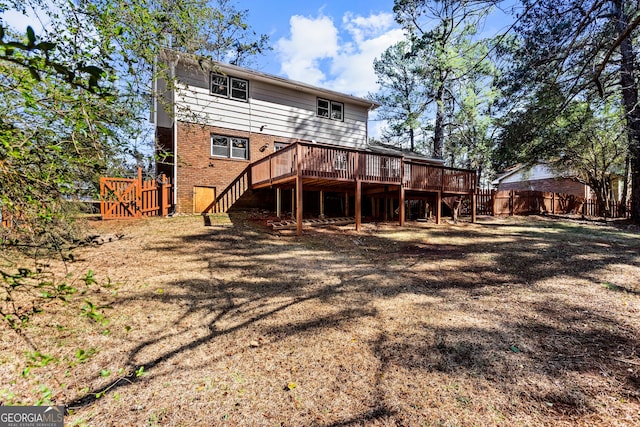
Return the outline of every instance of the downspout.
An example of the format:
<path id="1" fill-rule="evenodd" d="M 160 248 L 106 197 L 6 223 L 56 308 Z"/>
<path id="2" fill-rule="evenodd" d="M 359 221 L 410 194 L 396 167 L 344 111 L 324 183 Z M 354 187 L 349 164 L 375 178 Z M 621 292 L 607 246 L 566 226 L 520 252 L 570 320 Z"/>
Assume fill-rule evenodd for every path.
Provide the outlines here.
<path id="1" fill-rule="evenodd" d="M 151 106 L 152 110 L 151 115 L 151 122 L 155 125 L 156 129 L 156 137 L 157 139 L 158 120 L 157 122 L 158 116 L 157 112 L 158 104 L 158 93 L 157 70 L 157 56 L 154 56 L 152 67 L 152 86 L 151 90 L 152 94 L 152 101 Z"/>
<path id="2" fill-rule="evenodd" d="M 175 103 L 176 101 L 176 95 L 175 93 L 176 89 L 175 62 L 172 62 L 171 66 L 172 94 L 172 103 L 171 101 L 173 120 L 174 124 L 173 125 L 173 139 L 174 137 L 173 146 L 174 165 L 173 200 L 174 212 L 176 212 L 177 208 L 178 180 L 178 122 Z"/>

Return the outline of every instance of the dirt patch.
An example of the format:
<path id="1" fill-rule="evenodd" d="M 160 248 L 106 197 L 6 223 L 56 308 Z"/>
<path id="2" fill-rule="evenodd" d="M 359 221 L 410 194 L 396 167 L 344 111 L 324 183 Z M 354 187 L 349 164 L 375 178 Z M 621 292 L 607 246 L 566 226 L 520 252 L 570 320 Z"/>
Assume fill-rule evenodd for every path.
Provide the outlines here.
<path id="1" fill-rule="evenodd" d="M 34 403 L 48 390 L 48 401 L 69 406 L 68 425 L 272 425 L 276 426 L 439 425 L 638 425 L 640 406 L 640 234 L 624 227 L 532 218 L 480 219 L 480 224 L 451 224 L 411 223 L 403 229 L 394 224 L 364 224 L 361 234 L 351 226 L 308 229 L 302 237 L 269 230 L 265 218 L 239 213 L 204 226 L 202 216 L 92 224 L 95 235 L 119 237 L 75 251 L 73 262 L 49 265 L 58 276 L 79 286 L 90 269 L 96 281 L 77 302 L 53 306 L 43 315 L 35 315 L 25 333 L 40 352 L 56 359 L 21 376 L 31 348 L 3 324 L 0 399 L 5 403 Z M 102 323 L 77 313 L 84 299 L 95 302 L 108 321 Z"/>

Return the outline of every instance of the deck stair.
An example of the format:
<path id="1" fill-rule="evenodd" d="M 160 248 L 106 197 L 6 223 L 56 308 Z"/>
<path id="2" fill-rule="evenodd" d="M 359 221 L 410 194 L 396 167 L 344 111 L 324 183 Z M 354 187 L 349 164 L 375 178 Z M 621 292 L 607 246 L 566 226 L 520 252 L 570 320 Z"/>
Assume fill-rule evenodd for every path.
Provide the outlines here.
<path id="1" fill-rule="evenodd" d="M 314 219 L 303 219 L 303 226 L 318 226 L 341 225 L 346 225 L 355 223 L 355 217 L 340 217 L 336 218 Z M 297 225 L 296 220 L 282 220 L 280 221 L 269 221 L 268 224 L 272 226 L 274 230 L 292 229 L 296 229 Z"/>

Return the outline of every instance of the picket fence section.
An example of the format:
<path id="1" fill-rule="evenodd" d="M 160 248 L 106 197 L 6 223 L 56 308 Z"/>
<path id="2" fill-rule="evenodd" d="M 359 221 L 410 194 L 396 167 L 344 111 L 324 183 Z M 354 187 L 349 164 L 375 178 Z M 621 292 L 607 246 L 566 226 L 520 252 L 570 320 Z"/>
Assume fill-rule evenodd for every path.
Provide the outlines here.
<path id="1" fill-rule="evenodd" d="M 138 218 L 150 216 L 167 216 L 172 206 L 172 186 L 168 178 L 162 176 L 158 179 L 142 180 L 142 169 L 138 168 L 138 178 L 124 178 L 100 177 L 100 210 L 102 219 L 119 219 Z"/>

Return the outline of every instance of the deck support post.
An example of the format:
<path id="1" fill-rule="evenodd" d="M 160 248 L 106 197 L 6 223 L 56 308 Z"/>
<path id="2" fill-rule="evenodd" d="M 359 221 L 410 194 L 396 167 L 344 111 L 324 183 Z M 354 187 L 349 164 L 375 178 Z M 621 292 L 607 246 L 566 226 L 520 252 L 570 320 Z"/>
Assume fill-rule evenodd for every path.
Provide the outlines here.
<path id="1" fill-rule="evenodd" d="M 298 143 L 296 148 L 297 152 L 297 162 L 296 189 L 296 223 L 297 235 L 300 236 L 302 235 L 303 207 L 303 190 L 302 173 L 301 169 L 302 165 L 301 158 L 301 147 L 299 143 Z"/>
<path id="2" fill-rule="evenodd" d="M 370 201 L 371 211 L 370 209 L 371 214 L 370 215 L 375 218 L 375 197 L 373 196 L 370 197 Z"/>
<path id="3" fill-rule="evenodd" d="M 477 196 L 475 192 L 471 195 L 472 200 L 471 201 L 471 208 L 472 212 L 471 213 L 472 219 L 472 223 L 476 223 L 477 217 L 476 219 L 477 203 Z"/>
<path id="4" fill-rule="evenodd" d="M 349 205 L 349 193 L 347 192 L 345 192 L 345 217 L 348 217 L 349 215 L 349 210 L 350 212 Z"/>
<path id="5" fill-rule="evenodd" d="M 403 185 L 400 185 L 399 198 L 399 225 L 404 227 L 405 223 L 405 190 Z"/>
<path id="6" fill-rule="evenodd" d="M 291 192 L 291 219 L 294 220 L 295 220 L 295 187 L 292 187 Z"/>
<path id="7" fill-rule="evenodd" d="M 436 194 L 436 205 L 435 209 L 436 213 L 436 224 L 440 224 L 441 216 L 441 210 L 442 196 L 440 191 L 439 190 Z"/>
<path id="8" fill-rule="evenodd" d="M 399 204 L 399 226 L 405 226 L 405 189 L 404 185 L 405 179 L 405 159 L 403 156 L 401 162 L 400 177 L 400 181 Z"/>
<path id="9" fill-rule="evenodd" d="M 362 200 L 361 193 L 361 186 L 362 188 L 361 180 L 357 179 L 356 181 L 355 204 L 355 217 L 356 231 L 361 231 L 361 204 Z"/>
<path id="10" fill-rule="evenodd" d="M 324 207 L 324 191 L 322 190 L 319 191 L 320 203 L 320 212 L 319 217 L 320 219 L 324 219 L 325 218 Z"/>
<path id="11" fill-rule="evenodd" d="M 302 235 L 303 207 L 303 188 L 302 179 L 299 175 L 296 180 L 296 225 L 297 235 L 300 236 Z"/>
<path id="12" fill-rule="evenodd" d="M 388 219 L 388 206 L 389 204 L 387 192 L 388 189 L 386 185 L 384 188 L 383 211 L 383 220 L 385 223 Z"/>
<path id="13" fill-rule="evenodd" d="M 282 205 L 282 189 L 280 188 L 276 188 L 276 215 L 279 219 L 281 217 Z"/>
<path id="14" fill-rule="evenodd" d="M 361 168 L 360 159 L 361 155 L 357 155 L 355 159 L 354 169 L 354 173 L 356 181 L 355 198 L 355 221 L 356 231 L 361 231 L 361 225 L 362 205 L 362 190 L 361 173 L 360 166 Z"/>

